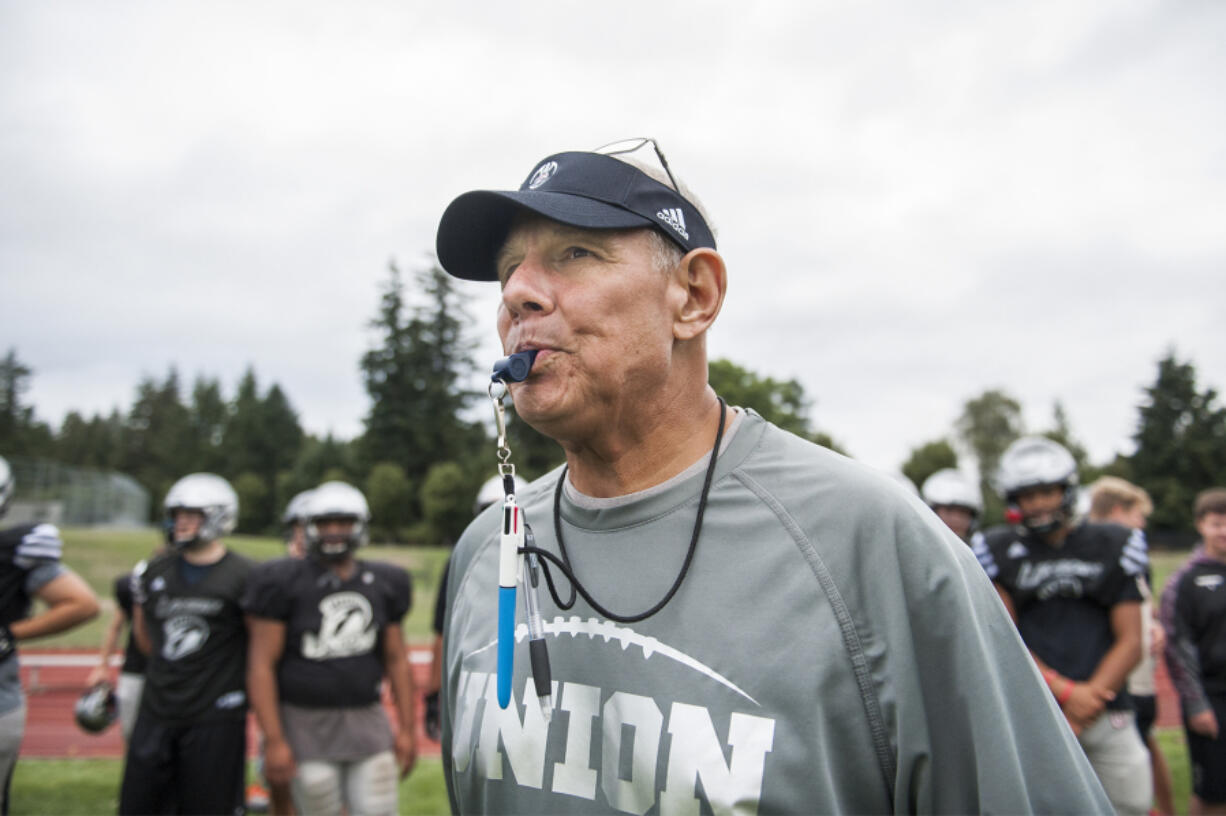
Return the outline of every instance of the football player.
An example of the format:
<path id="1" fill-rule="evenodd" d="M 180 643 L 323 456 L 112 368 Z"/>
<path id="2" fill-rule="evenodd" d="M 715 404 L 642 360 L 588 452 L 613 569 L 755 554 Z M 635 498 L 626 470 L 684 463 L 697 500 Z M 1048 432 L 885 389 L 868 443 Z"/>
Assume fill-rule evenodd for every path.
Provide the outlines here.
<path id="1" fill-rule="evenodd" d="M 1189 814 L 1226 814 L 1226 637 L 1226 519 L 1226 488 L 1218 487 L 1199 492 L 1194 505 L 1195 528 L 1202 539 L 1187 561 L 1169 578 L 1161 600 L 1162 621 L 1167 635 L 1165 655 L 1173 684 L 1179 694 L 1192 774 L 1192 792 Z"/>
<path id="2" fill-rule="evenodd" d="M 305 524 L 304 511 L 310 494 L 310 490 L 297 493 L 287 504 L 282 520 L 287 554 L 292 557 L 302 558 L 305 554 Z"/>
<path id="3" fill-rule="evenodd" d="M 1143 597 L 1141 609 L 1142 619 L 1142 660 L 1129 676 L 1126 687 L 1134 703 L 1138 730 L 1150 754 L 1154 787 L 1155 809 L 1162 814 L 1174 814 L 1174 807 L 1171 775 L 1158 741 L 1151 730 L 1157 714 L 1155 677 L 1156 657 L 1164 649 L 1165 635 L 1157 621 L 1152 592 L 1152 577 L 1148 566 L 1138 585 Z M 1086 514 L 1090 522 L 1118 524 L 1128 528 L 1144 530 L 1153 508 L 1152 500 L 1144 489 L 1118 477 L 1104 476 L 1096 481 L 1082 494 L 1087 502 Z"/>
<path id="4" fill-rule="evenodd" d="M 149 657 L 140 708 L 128 746 L 119 803 L 119 814 L 177 813 L 182 814 L 242 813 L 244 799 L 247 697 L 245 688 L 247 633 L 240 604 L 253 563 L 225 546 L 223 537 L 234 530 L 238 513 L 238 498 L 227 480 L 211 473 L 193 473 L 174 483 L 163 503 L 172 526 L 168 551 L 152 559 L 133 582 L 133 631 L 142 650 Z"/>
<path id="5" fill-rule="evenodd" d="M 148 562 L 142 559 L 132 570 L 117 577 L 113 585 L 113 593 L 116 603 L 115 611 L 104 635 L 99 654 L 99 663 L 90 673 L 86 682 L 91 688 L 100 684 L 113 685 L 118 705 L 120 726 L 125 745 L 130 738 L 135 722 L 144 685 L 144 674 L 148 660 L 137 644 L 134 632 L 130 628 L 133 612 L 132 584 L 135 576 L 139 575 L 147 566 Z M 127 629 L 127 637 L 123 652 L 123 661 L 115 684 L 111 680 L 110 658 L 117 651 L 123 632 Z M 163 550 L 160 546 L 155 556 Z"/>
<path id="6" fill-rule="evenodd" d="M 16 649 L 18 641 L 51 635 L 80 624 L 97 615 L 99 607 L 95 594 L 83 580 L 61 563 L 62 545 L 57 528 L 50 524 L 24 524 L 0 531 L 0 785 L 0 813 L 7 813 L 9 784 L 25 729 L 26 705 L 20 682 Z M 0 456 L 0 519 L 5 515 L 16 488 L 9 462 Z M 37 597 L 47 608 L 31 617 L 31 602 Z"/>
<path id="7" fill-rule="evenodd" d="M 417 758 L 412 686 L 400 622 L 412 603 L 409 574 L 400 567 L 357 559 L 355 550 L 366 542 L 370 515 L 364 496 L 355 487 L 339 482 L 327 482 L 311 492 L 304 509 L 306 558 L 282 558 L 256 567 L 244 603 L 251 635 L 248 682 L 253 707 L 265 738 L 264 773 L 271 784 L 290 784 L 296 810 L 301 813 L 335 813 L 394 814 L 398 807 L 398 777 L 406 776 Z M 384 677 L 389 681 L 399 724 L 394 735 L 379 693 Z"/>
<path id="8" fill-rule="evenodd" d="M 925 502 L 951 530 L 963 540 L 969 542 L 983 510 L 982 498 L 978 487 L 958 470 L 951 468 L 946 468 L 937 471 L 926 479 L 920 492 Z"/>
<path id="9" fill-rule="evenodd" d="M 1077 467 L 1072 455 L 1061 445 L 1044 437 L 1025 437 L 1014 442 L 1002 455 L 997 478 L 1012 525 L 990 529 L 975 545 L 976 554 L 991 579 L 1118 813 L 1143 815 L 1149 811 L 1152 795 L 1150 760 L 1136 729 L 1131 700 L 1122 687 L 1141 656 L 1141 595 L 1137 583 L 1149 561 L 1143 532 L 1114 525 L 1072 523 L 1077 496 Z"/>

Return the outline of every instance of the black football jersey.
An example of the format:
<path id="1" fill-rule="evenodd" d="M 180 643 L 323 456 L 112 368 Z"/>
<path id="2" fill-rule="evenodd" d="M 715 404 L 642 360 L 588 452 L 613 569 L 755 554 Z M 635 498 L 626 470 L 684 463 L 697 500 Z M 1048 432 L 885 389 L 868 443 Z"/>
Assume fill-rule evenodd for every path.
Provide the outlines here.
<path id="1" fill-rule="evenodd" d="M 229 550 L 222 559 L 206 569 L 198 582 L 189 584 L 185 577 L 184 561 L 178 553 L 167 553 L 153 559 L 133 583 L 134 600 L 143 610 L 152 648 L 146 671 L 146 681 L 141 706 L 163 724 L 188 724 L 215 719 L 245 716 L 247 707 L 246 684 L 247 629 L 240 603 L 254 562 Z"/>
<path id="2" fill-rule="evenodd" d="M 146 656 L 141 652 L 130 627 L 125 647 L 122 669 L 123 673 L 138 674 L 143 674 L 147 664 Z M 133 600 L 132 585 L 133 573 L 126 573 L 115 578 L 113 592 L 117 604 L 127 616 L 129 623 L 133 618 Z M 145 569 L 142 561 L 140 569 Z"/>
<path id="3" fill-rule="evenodd" d="M 399 623 L 411 605 L 410 575 L 401 567 L 377 562 L 356 561 L 352 576 L 344 581 L 315 559 L 282 558 L 256 566 L 244 600 L 244 609 L 252 616 L 282 621 L 286 626 L 284 651 L 277 668 L 279 698 L 284 702 L 306 707 L 352 707 L 368 705 L 379 700 L 382 680 L 385 673 L 383 648 L 386 626 Z"/>
<path id="4" fill-rule="evenodd" d="M 1189 567 L 1180 579 L 1176 591 L 1174 622 L 1177 646 L 1193 650 L 1200 680 L 1204 693 L 1211 696 L 1226 696 L 1226 563 L 1208 559 Z"/>
<path id="5" fill-rule="evenodd" d="M 31 601 L 26 585 L 30 572 L 42 565 L 59 564 L 62 552 L 62 545 L 57 528 L 49 524 L 26 524 L 0 531 L 0 624 L 7 625 L 29 616 Z"/>
<path id="6" fill-rule="evenodd" d="M 1115 640 L 1110 619 L 1111 608 L 1118 603 L 1143 600 L 1138 583 L 1148 564 L 1147 546 L 1143 532 L 1112 524 L 1083 524 L 1071 529 L 1061 546 L 1052 547 L 1042 538 L 1015 527 L 996 527 L 975 542 L 975 553 L 990 578 L 1009 592 L 1016 610 L 1020 635 L 1031 651 L 1059 673 L 1076 681 L 1087 681 Z M 1110 707 L 1127 708 L 1130 704 L 1126 694 L 1120 694 Z"/>

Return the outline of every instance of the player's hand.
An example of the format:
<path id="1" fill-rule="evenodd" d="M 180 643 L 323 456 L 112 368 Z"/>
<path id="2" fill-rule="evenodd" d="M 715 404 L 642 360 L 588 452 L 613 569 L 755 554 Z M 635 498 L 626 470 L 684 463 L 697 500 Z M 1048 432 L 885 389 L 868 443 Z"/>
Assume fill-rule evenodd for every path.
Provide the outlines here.
<path id="1" fill-rule="evenodd" d="M 86 686 L 90 688 L 104 682 L 109 682 L 109 672 L 107 666 L 103 665 L 98 665 L 91 671 L 86 680 Z"/>
<path id="2" fill-rule="evenodd" d="M 1151 623 L 1151 641 L 1150 650 L 1151 656 L 1156 657 L 1161 656 L 1165 647 L 1166 637 L 1164 628 L 1159 623 Z"/>
<path id="3" fill-rule="evenodd" d="M 1219 727 L 1214 713 L 1212 709 L 1206 709 L 1188 719 L 1188 726 L 1195 732 L 1210 739 L 1216 740 L 1219 735 Z"/>
<path id="4" fill-rule="evenodd" d="M 1079 733 L 1079 728 L 1085 728 L 1102 713 L 1107 703 L 1115 698 L 1115 693 L 1109 690 L 1097 687 L 1088 683 L 1076 682 L 1069 697 L 1064 703 L 1062 708 L 1074 729 L 1075 733 Z"/>
<path id="5" fill-rule="evenodd" d="M 395 740 L 395 752 L 401 779 L 406 778 L 414 766 L 417 758 L 417 744 L 416 737 L 410 728 L 402 728 L 397 732 Z"/>
<path id="6" fill-rule="evenodd" d="M 0 662 L 4 661 L 16 652 L 16 639 L 12 634 L 8 627 L 4 625 L 0 625 Z"/>
<path id="7" fill-rule="evenodd" d="M 437 742 L 441 742 L 441 712 L 439 694 L 438 690 L 424 695 L 424 729 L 427 736 Z"/>
<path id="8" fill-rule="evenodd" d="M 288 785 L 296 774 L 296 765 L 291 748 L 283 738 L 275 740 L 265 740 L 264 753 L 263 773 L 270 785 Z"/>

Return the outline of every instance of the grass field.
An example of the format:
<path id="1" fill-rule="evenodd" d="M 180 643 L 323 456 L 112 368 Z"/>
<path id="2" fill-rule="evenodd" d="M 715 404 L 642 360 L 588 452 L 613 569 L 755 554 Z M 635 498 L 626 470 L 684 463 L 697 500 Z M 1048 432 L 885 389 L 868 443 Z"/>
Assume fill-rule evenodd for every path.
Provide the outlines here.
<path id="1" fill-rule="evenodd" d="M 17 765 L 12 784 L 11 814 L 100 814 L 116 812 L 121 761 L 104 759 L 22 759 Z M 85 529 L 64 529 L 65 562 L 85 578 L 104 601 L 104 613 L 91 624 L 61 636 L 41 641 L 38 646 L 97 647 L 114 606 L 111 591 L 112 580 L 150 553 L 158 542 L 156 531 L 120 531 Z M 428 644 L 436 589 L 449 551 L 438 548 L 372 546 L 362 551 L 363 557 L 391 561 L 404 566 L 413 575 L 414 603 L 405 625 L 406 636 L 414 643 Z M 439 758 L 420 759 L 414 771 L 401 785 L 401 814 L 429 814 L 449 812 Z M 1158 729 L 1157 734 L 1173 772 L 1177 814 L 1186 814 L 1190 782 L 1184 736 L 1180 728 Z M 280 539 L 237 536 L 229 541 L 234 549 L 260 561 L 280 556 L 284 550 Z M 1160 592 L 1169 574 L 1186 558 L 1186 552 L 1152 554 L 1155 584 Z"/>
<path id="2" fill-rule="evenodd" d="M 118 793 L 123 763 L 117 759 L 22 759 L 17 765 L 12 782 L 11 816 L 95 816 L 117 813 Z M 400 786 L 400 814 L 447 814 L 449 809 L 442 773 L 441 760 L 437 758 L 420 758 L 411 774 Z"/>

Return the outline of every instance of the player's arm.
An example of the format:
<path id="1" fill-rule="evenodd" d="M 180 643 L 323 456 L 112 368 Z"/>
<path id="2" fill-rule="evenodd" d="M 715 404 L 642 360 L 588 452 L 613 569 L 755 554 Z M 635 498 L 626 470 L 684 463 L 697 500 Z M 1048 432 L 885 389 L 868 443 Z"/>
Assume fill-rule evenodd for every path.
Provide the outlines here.
<path id="1" fill-rule="evenodd" d="M 385 669 L 395 705 L 398 721 L 395 747 L 397 759 L 402 778 L 408 775 L 415 763 L 417 755 L 414 688 L 401 627 L 397 622 L 386 626 L 383 639 Z"/>
<path id="2" fill-rule="evenodd" d="M 41 613 L 10 624 L 9 629 L 16 640 L 24 640 L 48 636 L 67 630 L 96 616 L 99 611 L 98 599 L 90 587 L 77 574 L 65 570 L 37 590 L 34 595 L 48 607 Z"/>
<path id="3" fill-rule="evenodd" d="M 127 622 L 127 616 L 122 607 L 117 606 L 104 634 L 100 649 L 99 663 L 91 672 L 87 679 L 87 685 L 92 686 L 108 679 L 110 674 L 110 657 L 116 652 L 122 629 Z"/>
<path id="4" fill-rule="evenodd" d="M 282 621 L 248 615 L 246 619 L 249 635 L 249 645 L 247 671 L 247 690 L 252 709 L 265 736 L 264 773 L 270 784 L 288 784 L 297 772 L 292 752 L 285 737 L 279 713 L 279 695 L 277 686 L 276 669 L 284 651 L 286 626 Z"/>
<path id="5" fill-rule="evenodd" d="M 148 656 L 152 654 L 152 642 L 148 632 L 147 619 L 144 613 L 143 607 L 139 605 L 134 605 L 133 609 L 132 632 L 138 648 L 144 655 Z"/>
<path id="6" fill-rule="evenodd" d="M 1010 617 L 1015 625 L 1017 624 L 1017 617 L 1016 608 L 1010 592 L 999 582 L 993 581 L 993 585 L 1004 606 Z"/>
<path id="7" fill-rule="evenodd" d="M 1168 635 L 1165 654 L 1170 675 L 1179 695 L 1181 707 L 1190 729 L 1199 734 L 1216 740 L 1219 734 L 1219 726 L 1203 685 L 1201 665 L 1197 643 L 1197 633 L 1193 624 L 1195 614 L 1190 593 L 1181 590 L 1181 586 L 1175 584 L 1167 591 L 1175 593 L 1168 608 L 1164 602 L 1164 612 L 1168 614 L 1164 620 Z"/>

